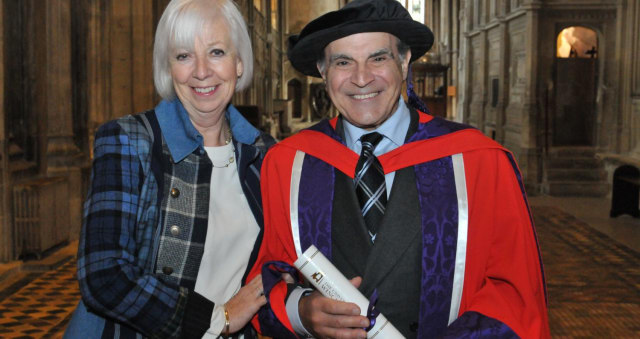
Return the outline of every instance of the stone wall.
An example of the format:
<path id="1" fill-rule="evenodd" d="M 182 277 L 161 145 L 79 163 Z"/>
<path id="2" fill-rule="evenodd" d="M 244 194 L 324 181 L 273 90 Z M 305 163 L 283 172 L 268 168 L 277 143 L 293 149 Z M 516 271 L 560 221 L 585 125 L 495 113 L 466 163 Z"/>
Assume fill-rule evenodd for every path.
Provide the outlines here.
<path id="1" fill-rule="evenodd" d="M 552 145 L 549 119 L 553 113 L 550 109 L 553 98 L 556 39 L 562 29 L 571 26 L 584 26 L 594 29 L 598 34 L 598 77 L 594 139 L 597 152 L 619 154 L 640 154 L 640 129 L 638 123 L 637 105 L 640 95 L 640 3 L 631 0 L 619 1 L 554 0 L 550 1 L 518 0 L 503 1 L 489 0 L 461 0 L 459 16 L 461 30 L 460 57 L 457 63 L 461 76 L 451 85 L 458 86 L 458 109 L 463 121 L 479 128 L 487 135 L 496 139 L 514 152 L 523 172 L 527 187 L 540 193 L 544 176 L 544 154 Z"/>
<path id="2" fill-rule="evenodd" d="M 13 186 L 41 182 L 42 178 L 62 177 L 69 189 L 60 191 L 56 199 L 65 203 L 62 208 L 71 220 L 67 223 L 69 240 L 77 239 L 80 230 L 82 205 L 88 185 L 94 134 L 98 127 L 109 120 L 153 108 L 160 101 L 153 86 L 152 57 L 155 27 L 169 0 L 0 0 L 0 100 L 0 185 L 0 262 L 18 259 L 15 241 L 23 230 L 15 229 L 11 210 L 17 206 L 11 197 Z M 273 101 L 282 98 L 284 9 L 288 0 L 277 0 L 279 20 L 273 28 L 270 23 L 271 7 L 265 8 L 265 13 L 258 12 L 249 0 L 236 1 L 248 22 L 256 59 L 255 81 L 250 89 L 234 97 L 234 103 L 257 106 L 260 113 L 259 125 L 276 135 L 277 121 L 273 120 Z M 11 81 L 12 87 L 3 86 Z"/>

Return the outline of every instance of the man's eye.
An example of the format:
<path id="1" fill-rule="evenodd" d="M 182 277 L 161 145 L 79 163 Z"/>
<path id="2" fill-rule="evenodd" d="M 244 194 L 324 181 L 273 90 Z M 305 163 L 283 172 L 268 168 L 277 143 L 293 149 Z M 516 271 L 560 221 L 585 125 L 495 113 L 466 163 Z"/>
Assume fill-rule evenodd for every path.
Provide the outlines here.
<path id="1" fill-rule="evenodd" d="M 340 60 L 335 63 L 337 67 L 338 66 L 345 66 L 349 64 L 348 61 L 342 60 Z"/>
<path id="2" fill-rule="evenodd" d="M 384 56 L 377 56 L 379 57 L 375 57 L 374 60 L 374 61 L 379 62 L 385 61 L 387 58 Z"/>

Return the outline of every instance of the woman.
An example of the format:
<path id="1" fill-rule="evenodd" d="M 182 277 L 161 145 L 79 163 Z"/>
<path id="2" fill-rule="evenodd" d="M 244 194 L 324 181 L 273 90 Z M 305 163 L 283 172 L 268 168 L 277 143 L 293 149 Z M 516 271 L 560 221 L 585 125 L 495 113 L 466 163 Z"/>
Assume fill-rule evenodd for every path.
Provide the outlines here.
<path id="1" fill-rule="evenodd" d="M 260 276 L 241 287 L 247 270 L 255 259 L 261 238 L 262 220 L 259 174 L 263 156 L 274 140 L 251 126 L 230 103 L 234 92 L 246 88 L 251 80 L 253 59 L 249 37 L 242 17 L 232 0 L 172 0 L 159 21 L 154 48 L 154 78 L 157 91 L 164 100 L 153 110 L 107 123 L 99 129 L 96 136 L 91 189 L 86 203 L 78 256 L 78 276 L 82 299 L 64 336 L 70 338 L 117 337 L 121 338 L 152 337 L 212 338 L 236 334 L 250 336 L 254 333 L 246 324 L 265 302 Z"/>

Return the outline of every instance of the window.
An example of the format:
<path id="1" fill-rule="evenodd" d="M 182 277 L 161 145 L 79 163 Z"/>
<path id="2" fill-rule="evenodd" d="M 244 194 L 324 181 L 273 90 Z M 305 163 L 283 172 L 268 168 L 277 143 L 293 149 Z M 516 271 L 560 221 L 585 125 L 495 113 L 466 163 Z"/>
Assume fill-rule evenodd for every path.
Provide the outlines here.
<path id="1" fill-rule="evenodd" d="M 271 0 L 271 22 L 273 30 L 279 30 L 278 23 L 278 17 L 279 11 L 278 4 L 278 0 Z"/>
<path id="2" fill-rule="evenodd" d="M 411 15 L 414 20 L 424 23 L 425 21 L 425 0 L 398 0 L 408 11 Z"/>
<path id="3" fill-rule="evenodd" d="M 263 0 L 253 0 L 254 7 L 260 12 L 264 13 L 265 8 L 264 7 L 266 6 L 263 6 Z"/>
<path id="4" fill-rule="evenodd" d="M 557 37 L 557 58 L 597 58 L 598 46 L 597 33 L 591 29 L 584 27 L 574 26 L 563 29 Z"/>

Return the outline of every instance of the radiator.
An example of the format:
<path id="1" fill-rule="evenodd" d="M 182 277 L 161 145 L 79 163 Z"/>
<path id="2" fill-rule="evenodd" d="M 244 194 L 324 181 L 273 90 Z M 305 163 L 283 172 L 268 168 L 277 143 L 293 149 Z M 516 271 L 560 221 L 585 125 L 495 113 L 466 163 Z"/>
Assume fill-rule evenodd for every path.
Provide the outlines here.
<path id="1" fill-rule="evenodd" d="M 22 258 L 35 255 L 39 259 L 45 251 L 65 242 L 69 239 L 69 206 L 68 185 L 66 177 L 49 177 L 40 178 L 14 184 L 12 203 L 17 255 Z"/>

